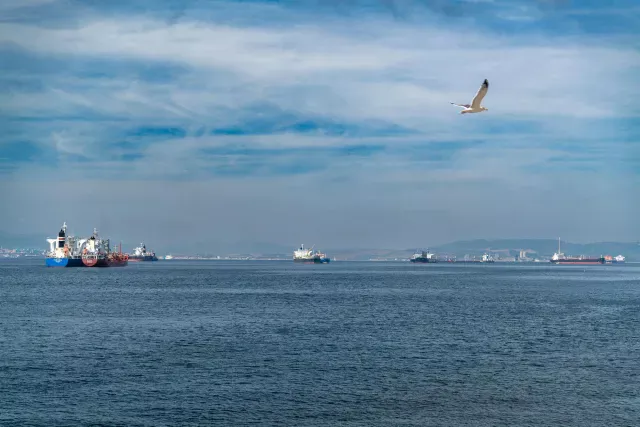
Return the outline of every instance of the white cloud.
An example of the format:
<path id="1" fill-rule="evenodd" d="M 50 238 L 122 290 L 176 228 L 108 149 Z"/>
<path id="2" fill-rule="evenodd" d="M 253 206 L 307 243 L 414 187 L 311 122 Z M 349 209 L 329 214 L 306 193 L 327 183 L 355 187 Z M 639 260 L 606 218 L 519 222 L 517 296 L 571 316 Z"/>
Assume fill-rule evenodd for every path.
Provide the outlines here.
<path id="1" fill-rule="evenodd" d="M 559 116 L 594 118 L 639 113 L 629 108 L 634 104 L 624 102 L 627 82 L 619 79 L 629 68 L 640 67 L 640 54 L 632 49 L 609 47 L 578 40 L 529 41 L 525 38 L 509 40 L 471 30 L 464 34 L 441 28 L 408 27 L 388 22 L 355 24 L 349 32 L 341 31 L 341 22 L 320 26 L 300 26 L 285 28 L 235 27 L 204 22 L 181 22 L 171 26 L 156 21 L 125 19 L 92 21 L 78 28 L 47 29 L 14 24 L 2 25 L 0 41 L 11 42 L 33 51 L 78 56 L 180 63 L 192 71 L 174 84 L 155 84 L 133 83 L 110 94 L 114 102 L 160 107 L 177 116 L 204 113 L 210 108 L 273 98 L 283 106 L 319 114 L 339 115 L 348 118 L 367 118 L 388 119 L 407 124 L 428 123 L 430 117 L 457 119 L 448 101 L 466 102 L 470 100 L 483 78 L 490 78 L 491 89 L 486 101 L 495 116 L 515 115 L 527 117 L 555 117 Z M 221 82 L 213 72 L 227 72 Z M 96 106 L 107 100 L 93 99 Z M 377 28 L 376 36 L 372 36 L 371 27 Z M 294 90 L 303 95 L 292 96 Z"/>

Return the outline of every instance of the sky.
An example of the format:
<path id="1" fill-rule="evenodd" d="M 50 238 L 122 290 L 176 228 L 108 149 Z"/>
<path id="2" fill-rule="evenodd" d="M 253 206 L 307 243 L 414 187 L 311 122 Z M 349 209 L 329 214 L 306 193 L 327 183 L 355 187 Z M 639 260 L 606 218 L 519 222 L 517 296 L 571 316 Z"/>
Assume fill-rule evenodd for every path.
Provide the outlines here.
<path id="1" fill-rule="evenodd" d="M 0 232 L 19 234 L 54 236 L 64 220 L 76 234 L 88 234 L 95 226 L 106 237 L 144 243 L 159 250 L 249 250 L 277 245 L 293 248 L 302 243 L 322 248 L 416 248 L 475 238 L 556 238 L 576 242 L 640 240 L 640 5 L 634 0 L 604 2 L 592 0 L 300 0 L 296 1 L 112 0 L 6 0 L 0 3 L 0 194 Z M 491 82 L 483 113 L 462 115 L 450 102 L 469 103 L 485 77 Z"/>

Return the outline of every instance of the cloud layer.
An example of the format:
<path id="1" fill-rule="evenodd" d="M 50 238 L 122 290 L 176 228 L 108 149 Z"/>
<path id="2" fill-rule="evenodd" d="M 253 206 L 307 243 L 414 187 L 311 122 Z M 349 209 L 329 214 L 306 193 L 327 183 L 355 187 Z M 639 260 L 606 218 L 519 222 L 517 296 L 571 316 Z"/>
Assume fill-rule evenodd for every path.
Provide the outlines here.
<path id="1" fill-rule="evenodd" d="M 111 3 L 101 9 L 74 7 L 68 15 L 70 2 L 33 1 L 4 4 L 6 18 L 0 24 L 0 54 L 6 67 L 0 72 L 0 122 L 6 130 L 0 137 L 0 172 L 4 179 L 3 197 L 13 202 L 0 216 L 6 230 L 27 226 L 44 233 L 66 219 L 90 228 L 98 220 L 70 208 L 89 198 L 99 211 L 116 206 L 132 220 L 124 224 L 104 223 L 115 232 L 131 234 L 145 229 L 143 238 L 168 246 L 174 233 L 208 242 L 269 241 L 288 244 L 311 239 L 323 245 L 397 247 L 423 246 L 468 237 L 553 237 L 560 235 L 569 240 L 636 239 L 640 204 L 632 195 L 640 182 L 638 79 L 640 55 L 628 26 L 611 33 L 592 22 L 592 15 L 603 12 L 588 5 L 538 2 L 460 1 L 453 10 L 441 2 L 315 2 L 281 3 L 185 2 L 182 8 L 155 2 Z M 485 77 L 492 82 L 483 114 L 462 116 L 448 102 L 469 102 Z M 633 19 L 607 8 L 609 24 Z M 206 225 L 207 220 L 225 224 L 222 230 Z M 621 3 L 619 13 L 636 6 Z M 48 206 L 45 218 L 36 206 Z"/>

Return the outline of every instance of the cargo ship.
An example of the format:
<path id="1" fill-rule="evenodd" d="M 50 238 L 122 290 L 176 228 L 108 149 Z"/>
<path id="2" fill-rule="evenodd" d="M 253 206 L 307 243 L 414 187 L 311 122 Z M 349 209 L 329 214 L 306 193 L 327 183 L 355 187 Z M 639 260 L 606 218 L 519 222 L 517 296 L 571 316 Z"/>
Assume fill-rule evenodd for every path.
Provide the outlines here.
<path id="1" fill-rule="evenodd" d="M 129 255 L 128 258 L 129 261 L 137 262 L 142 261 L 158 261 L 157 257 L 153 251 L 147 252 L 146 245 L 142 242 L 139 247 L 134 248 L 134 253 Z"/>
<path id="2" fill-rule="evenodd" d="M 322 264 L 330 262 L 330 258 L 326 256 L 326 254 L 318 252 L 320 251 L 313 252 L 313 247 L 310 249 L 305 249 L 303 244 L 299 249 L 294 251 L 293 256 L 293 261 L 296 262 L 309 263 L 313 263 Z"/>
<path id="3" fill-rule="evenodd" d="M 67 235 L 67 227 L 66 222 L 64 222 L 58 234 L 58 238 L 46 239 L 50 246 L 49 252 L 47 252 L 45 260 L 46 266 L 51 267 L 84 267 L 81 254 L 76 250 L 77 244 L 77 237 Z"/>
<path id="4" fill-rule="evenodd" d="M 93 234 L 88 238 L 79 238 L 67 235 L 67 227 L 65 221 L 58 235 L 57 239 L 47 239 L 50 245 L 50 250 L 46 256 L 46 265 L 49 267 L 122 267 L 128 264 L 127 255 L 120 252 L 111 252 L 110 243 L 109 239 L 100 239 L 95 228 Z"/>
<path id="5" fill-rule="evenodd" d="M 428 249 L 425 253 L 425 251 L 417 252 L 410 258 L 410 262 L 415 263 L 434 263 L 438 262 L 437 258 L 435 254 L 431 253 L 430 253 Z"/>
<path id="6" fill-rule="evenodd" d="M 605 257 L 602 256 L 598 257 L 587 257 L 583 256 L 573 257 L 569 257 L 565 256 L 565 254 L 561 252 L 560 241 L 560 237 L 558 240 L 558 252 L 554 254 L 550 261 L 552 264 L 563 265 L 592 265 L 605 264 L 606 262 Z"/>

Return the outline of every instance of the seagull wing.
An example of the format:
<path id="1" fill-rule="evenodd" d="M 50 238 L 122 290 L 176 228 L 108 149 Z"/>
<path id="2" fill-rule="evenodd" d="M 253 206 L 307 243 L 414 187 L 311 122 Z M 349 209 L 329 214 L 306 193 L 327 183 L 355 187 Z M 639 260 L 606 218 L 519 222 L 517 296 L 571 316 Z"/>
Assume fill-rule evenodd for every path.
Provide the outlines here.
<path id="1" fill-rule="evenodd" d="M 469 108 L 472 106 L 469 104 L 458 104 L 451 102 L 451 104 L 456 106 L 465 108 Z"/>
<path id="2" fill-rule="evenodd" d="M 480 107 L 482 101 L 486 94 L 487 94 L 489 86 L 489 83 L 487 79 L 485 79 L 471 103 L 472 108 L 476 109 Z"/>

